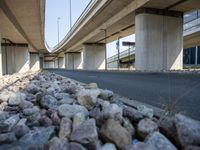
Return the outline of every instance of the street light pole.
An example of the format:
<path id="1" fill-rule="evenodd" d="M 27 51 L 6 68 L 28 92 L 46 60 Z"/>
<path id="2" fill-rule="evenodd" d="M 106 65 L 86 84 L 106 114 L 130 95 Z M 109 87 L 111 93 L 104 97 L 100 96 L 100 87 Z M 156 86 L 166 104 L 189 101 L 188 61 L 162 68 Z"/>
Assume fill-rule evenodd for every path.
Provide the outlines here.
<path id="1" fill-rule="evenodd" d="M 58 17 L 57 20 L 57 29 L 58 41 L 58 45 L 59 43 L 59 23 L 60 17 Z"/>
<path id="2" fill-rule="evenodd" d="M 118 68 L 119 71 L 120 67 L 120 38 L 122 37 L 119 37 L 117 42 L 118 44 L 117 43 L 117 48 L 118 54 L 117 52 L 118 56 L 118 62 L 117 60 Z"/>
<path id="3" fill-rule="evenodd" d="M 70 19 L 70 31 L 72 27 L 72 13 L 71 4 L 71 0 L 69 0 L 69 7 Z"/>

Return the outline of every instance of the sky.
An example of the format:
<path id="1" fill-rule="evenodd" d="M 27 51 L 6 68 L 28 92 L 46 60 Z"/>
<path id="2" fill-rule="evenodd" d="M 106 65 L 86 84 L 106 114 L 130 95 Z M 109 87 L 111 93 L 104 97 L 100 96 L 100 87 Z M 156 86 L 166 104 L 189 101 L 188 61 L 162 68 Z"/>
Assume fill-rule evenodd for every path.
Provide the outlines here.
<path id="1" fill-rule="evenodd" d="M 45 39 L 48 45 L 51 47 L 55 46 L 58 42 L 58 28 L 57 26 L 59 21 L 59 41 L 61 41 L 63 39 L 70 29 L 70 19 L 69 2 L 70 0 L 46 0 L 45 27 Z M 88 4 L 89 4 L 90 0 L 71 0 L 72 9 L 72 26 L 76 21 Z M 116 54 L 117 54 L 116 45 L 116 41 L 107 44 L 107 57 L 110 57 Z M 131 41 L 131 42 L 135 41 L 135 36 L 133 35 L 130 36 L 125 38 L 123 38 L 119 41 Z M 128 47 L 123 47 L 121 43 L 120 50 L 121 51 L 128 49 L 126 48 Z"/>

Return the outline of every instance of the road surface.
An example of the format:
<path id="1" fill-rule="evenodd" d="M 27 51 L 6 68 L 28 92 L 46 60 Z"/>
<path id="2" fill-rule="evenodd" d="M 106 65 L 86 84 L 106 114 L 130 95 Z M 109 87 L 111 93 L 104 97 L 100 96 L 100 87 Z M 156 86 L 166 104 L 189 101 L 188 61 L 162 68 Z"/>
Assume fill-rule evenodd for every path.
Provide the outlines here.
<path id="1" fill-rule="evenodd" d="M 89 83 L 93 82 L 97 83 L 100 88 L 107 89 L 111 90 L 118 94 L 129 98 L 161 108 L 164 108 L 164 106 L 170 106 L 167 104 L 175 104 L 176 108 L 172 110 L 179 112 L 183 112 L 188 115 L 196 119 L 200 120 L 200 75 L 186 74 L 177 74 L 147 73 L 122 72 L 109 72 L 87 71 L 77 71 L 58 69 L 48 69 L 56 73 L 85 83 Z"/>

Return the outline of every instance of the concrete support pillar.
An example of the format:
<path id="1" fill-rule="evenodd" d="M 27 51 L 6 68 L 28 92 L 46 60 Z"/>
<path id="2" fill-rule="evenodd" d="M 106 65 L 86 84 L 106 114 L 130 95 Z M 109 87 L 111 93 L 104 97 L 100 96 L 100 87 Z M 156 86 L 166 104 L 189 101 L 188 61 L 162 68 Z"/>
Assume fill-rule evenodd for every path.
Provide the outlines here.
<path id="1" fill-rule="evenodd" d="M 65 68 L 65 61 L 64 57 L 58 57 L 58 68 Z"/>
<path id="2" fill-rule="evenodd" d="M 83 50 L 83 69 L 86 70 L 104 70 L 105 68 L 105 44 L 85 44 Z"/>
<path id="3" fill-rule="evenodd" d="M 4 75 L 3 74 L 3 61 L 2 52 L 1 43 L 0 46 L 0 76 Z M 0 34 L 0 44 L 1 42 L 1 32 Z"/>
<path id="4" fill-rule="evenodd" d="M 162 10 L 156 9 L 143 8 L 136 11 L 136 60 L 135 65 L 136 69 L 141 70 L 149 70 L 156 71 L 160 70 L 183 69 L 183 14 L 180 12 Z"/>
<path id="5" fill-rule="evenodd" d="M 9 41 L 3 40 L 5 41 L 1 42 L 1 63 L 2 61 L 1 69 L 1 73 L 2 75 L 9 74 L 17 73 L 21 73 L 29 71 L 30 67 L 30 56 L 27 44 L 14 44 L 7 42 Z"/>
<path id="6" fill-rule="evenodd" d="M 40 60 L 39 53 L 30 53 L 30 70 L 35 71 L 40 70 Z"/>
<path id="7" fill-rule="evenodd" d="M 44 65 L 43 67 L 44 62 L 44 58 L 42 57 L 40 57 L 40 69 L 43 69 Z"/>
<path id="8" fill-rule="evenodd" d="M 65 53 L 65 68 L 67 69 L 71 69 L 69 70 L 74 69 L 82 69 L 82 60 L 81 53 L 79 52 L 68 52 L 70 53 Z"/>
<path id="9" fill-rule="evenodd" d="M 44 70 L 45 69 L 50 68 L 55 68 L 55 64 L 54 61 L 50 60 L 44 60 L 43 65 Z"/>
<path id="10" fill-rule="evenodd" d="M 58 59 L 57 57 L 54 61 L 54 68 L 59 68 L 58 65 Z"/>

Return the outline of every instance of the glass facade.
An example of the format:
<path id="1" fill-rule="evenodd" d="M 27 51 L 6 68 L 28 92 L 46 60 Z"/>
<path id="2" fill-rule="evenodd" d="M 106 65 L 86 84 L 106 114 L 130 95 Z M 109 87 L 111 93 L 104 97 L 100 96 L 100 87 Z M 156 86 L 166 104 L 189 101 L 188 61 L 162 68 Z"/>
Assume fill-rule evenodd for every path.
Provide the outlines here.
<path id="1" fill-rule="evenodd" d="M 184 15 L 184 32 L 191 31 L 192 31 L 197 28 L 199 28 L 200 24 L 200 10 L 197 10 L 195 11 Z M 196 47 L 195 47 L 184 49 L 183 54 L 183 63 L 187 65 L 187 64 L 190 65 L 195 65 L 200 64 L 200 46 Z"/>
<path id="2" fill-rule="evenodd" d="M 186 64 L 195 64 L 195 57 L 196 49 L 194 46 L 193 48 L 189 48 L 184 50 L 183 55 L 183 61 L 184 59 L 183 63 Z"/>
<path id="3" fill-rule="evenodd" d="M 197 56 L 198 54 L 198 59 L 197 63 L 200 64 L 200 46 L 198 46 L 198 52 Z"/>

